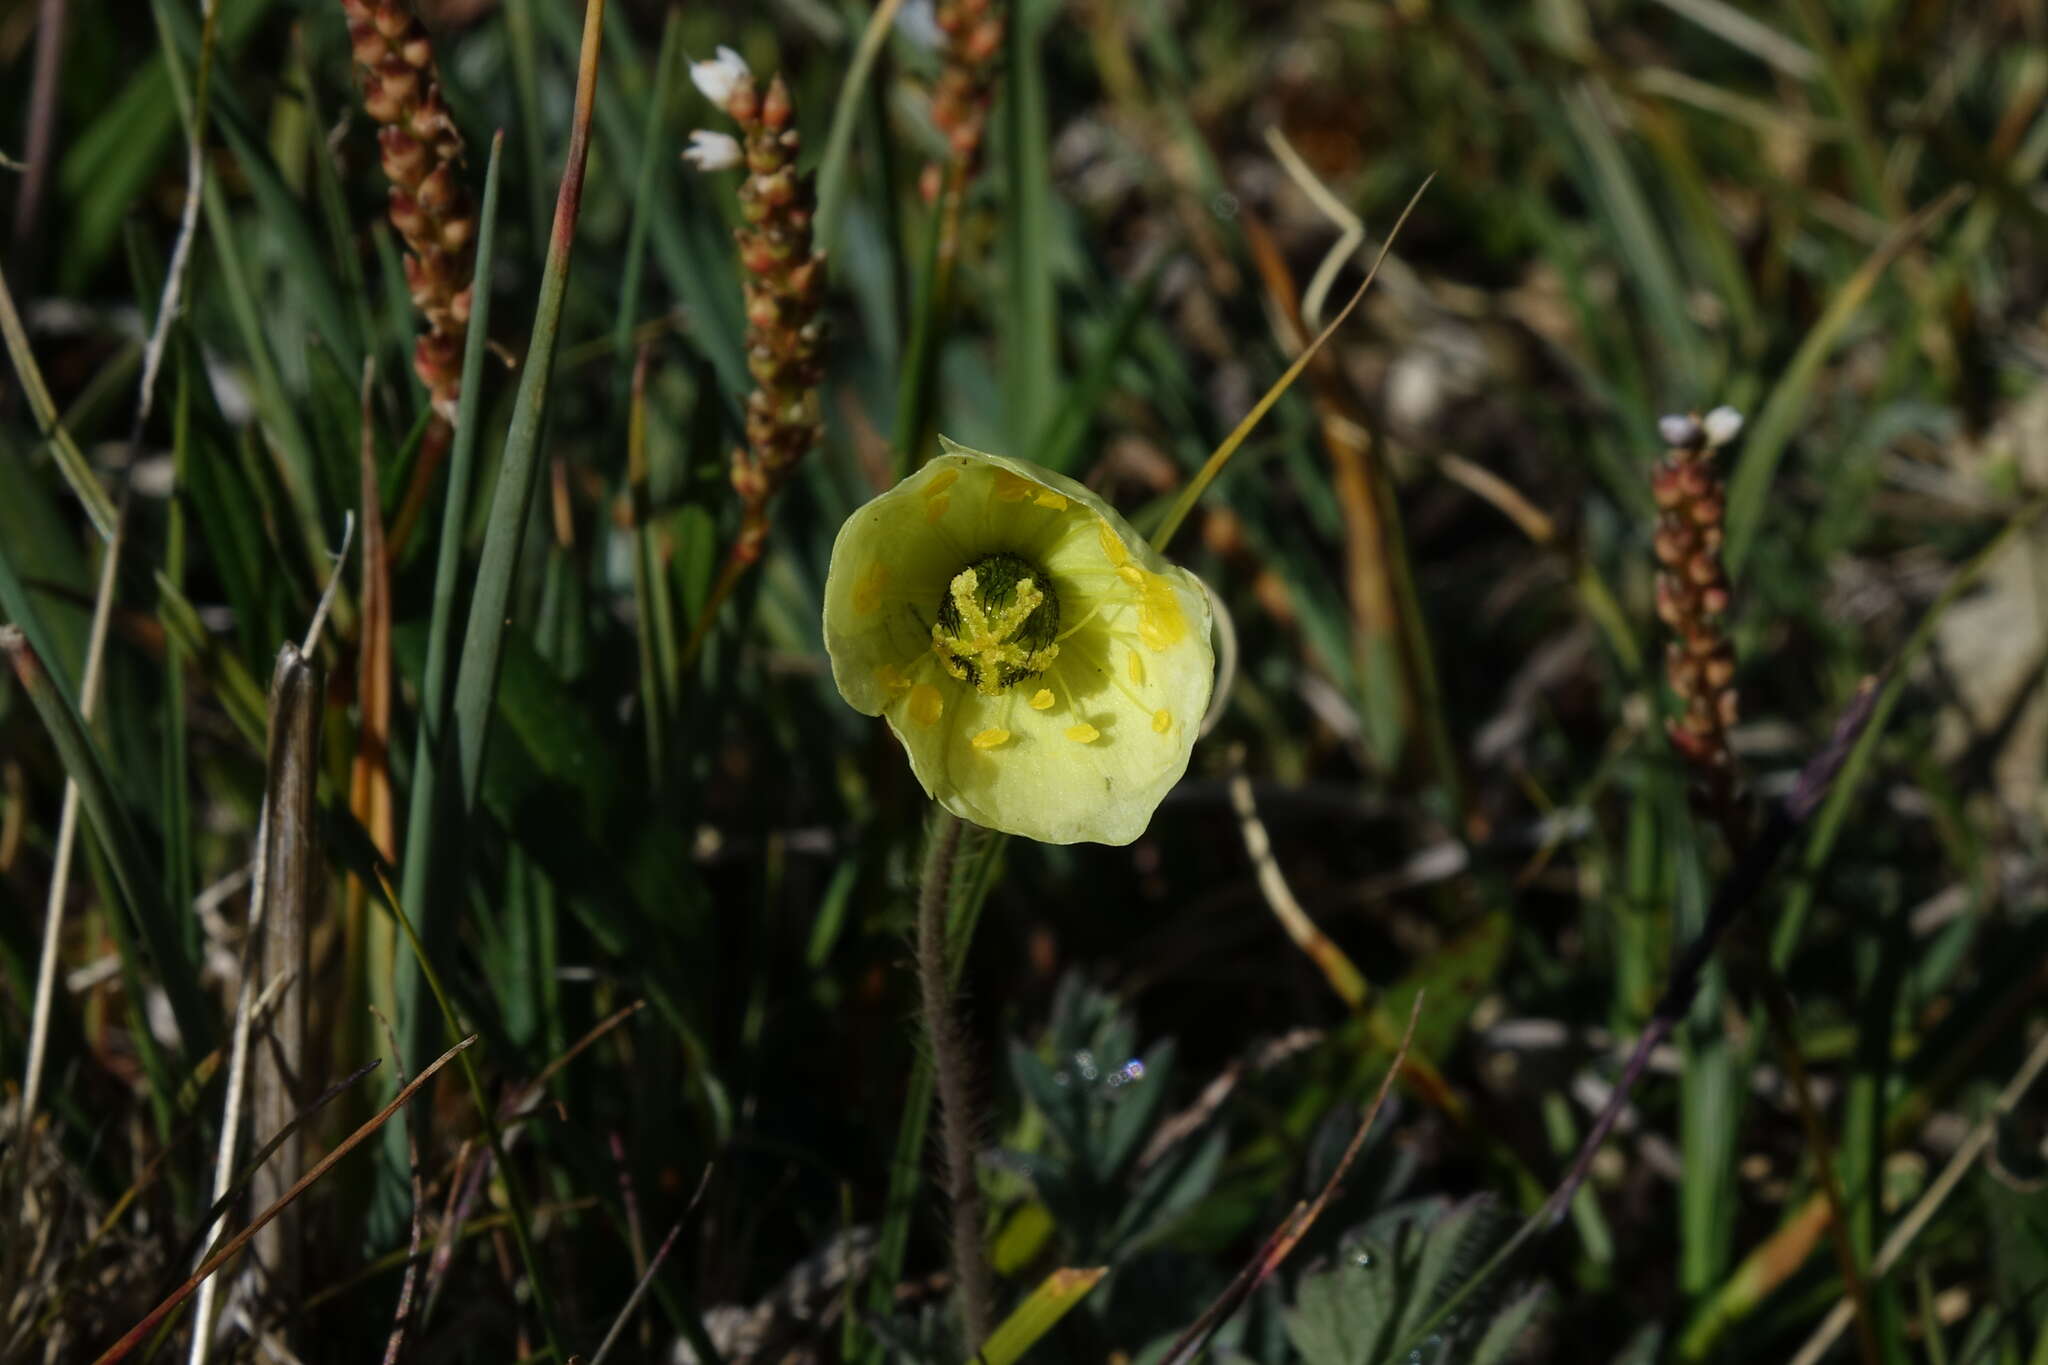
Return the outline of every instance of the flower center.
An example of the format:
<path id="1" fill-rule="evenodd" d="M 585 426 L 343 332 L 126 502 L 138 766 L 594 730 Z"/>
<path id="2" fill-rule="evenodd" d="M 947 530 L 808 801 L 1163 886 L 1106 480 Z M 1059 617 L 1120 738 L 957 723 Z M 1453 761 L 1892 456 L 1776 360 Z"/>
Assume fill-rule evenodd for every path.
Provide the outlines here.
<path id="1" fill-rule="evenodd" d="M 931 634 L 934 651 L 950 675 L 975 686 L 982 694 L 993 696 L 1047 668 L 1058 654 L 1059 601 L 1047 573 L 1033 562 L 1012 553 L 998 553 L 978 560 L 954 576 L 939 606 Z"/>

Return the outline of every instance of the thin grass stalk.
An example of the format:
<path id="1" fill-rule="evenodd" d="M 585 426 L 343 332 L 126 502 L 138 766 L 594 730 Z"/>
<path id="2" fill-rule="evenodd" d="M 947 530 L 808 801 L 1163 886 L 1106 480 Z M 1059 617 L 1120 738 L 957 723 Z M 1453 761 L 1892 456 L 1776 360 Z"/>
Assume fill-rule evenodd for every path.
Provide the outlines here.
<path id="1" fill-rule="evenodd" d="M 963 1324 L 970 1349 L 987 1339 L 992 1323 L 992 1282 L 982 1243 L 983 1219 L 976 1158 L 980 1128 L 973 1100 L 972 1068 L 953 997 L 947 945 L 947 930 L 954 870 L 966 822 L 948 812 L 938 812 L 930 832 L 918 899 L 916 961 L 922 1013 L 938 1096 L 943 1176 L 951 1211 L 951 1253 Z"/>
<path id="2" fill-rule="evenodd" d="M 627 438 L 627 504 L 632 521 L 634 545 L 633 572 L 641 706 L 644 719 L 650 785 L 660 787 L 667 767 L 667 740 L 676 695 L 669 686 L 674 675 L 664 642 L 671 646 L 664 572 L 652 519 L 646 452 L 646 385 L 652 348 L 644 345 L 638 351 L 631 378 Z"/>
<path id="3" fill-rule="evenodd" d="M 17 1127 L 19 1156 L 25 1161 L 31 1148 L 28 1142 L 40 1096 L 50 1017 L 55 993 L 55 977 L 78 823 L 80 792 L 75 778 L 66 777 L 46 905 L 44 931 L 39 958 L 22 1096 Z M 98 699 L 106 640 L 119 563 L 126 539 L 123 516 L 112 539 L 105 546 L 79 700 L 79 717 L 89 725 Z"/>
<path id="4" fill-rule="evenodd" d="M 653 216 L 659 152 L 664 148 L 663 132 L 681 52 L 680 7 L 671 5 L 666 12 L 655 67 L 636 175 L 612 335 L 612 352 L 615 363 L 623 365 L 632 350 L 632 335 L 640 312 L 649 220 Z"/>
<path id="5" fill-rule="evenodd" d="M 274 443 L 275 465 L 299 532 L 300 549 L 316 577 L 324 571 L 327 540 L 320 523 L 313 450 L 296 406 L 288 397 L 261 320 L 261 312 L 245 258 L 235 238 L 233 218 L 217 174 L 208 168 L 201 181 L 204 214 L 219 263 L 229 310 L 247 350 L 260 419 Z M 169 0 L 153 0 L 152 9 L 175 104 L 190 138 L 198 138 L 198 113 L 174 34 Z M 354 608 L 345 593 L 335 599 L 334 612 L 345 633 L 354 631 Z"/>
<path id="6" fill-rule="evenodd" d="M 612 1348 L 618 1341 L 667 1257 L 683 1227 L 683 1222 L 679 1219 L 670 1229 L 637 1280 L 633 1289 L 619 1311 L 591 1360 L 590 1365 L 601 1365 Z"/>
<path id="7" fill-rule="evenodd" d="M 186 186 L 177 233 L 145 349 L 135 415 L 129 443 L 137 446 L 153 405 L 155 387 L 170 328 L 181 306 L 183 284 L 202 200 L 205 171 L 203 135 L 209 108 L 211 70 L 217 36 L 217 0 L 201 0 L 200 59 L 194 83 L 194 116 L 187 128 Z"/>
<path id="8" fill-rule="evenodd" d="M 1154 548 L 1164 554 L 1186 517 L 1267 412 L 1291 386 L 1363 299 L 1406 221 L 1430 183 L 1432 176 L 1419 186 L 1390 231 L 1370 271 L 1340 311 L 1290 365 L 1216 449 L 1176 499 L 1150 538 Z"/>
<path id="9" fill-rule="evenodd" d="M 411 1315 L 421 1264 L 419 1253 L 423 1229 L 422 1211 L 425 1199 L 417 1139 L 408 1126 L 407 1139 L 408 1168 L 412 1207 L 404 1272 L 392 1328 L 385 1347 L 382 1365 L 398 1365 Z M 397 1038 L 387 1016 L 373 1008 L 402 1086 L 406 1079 Z"/>
<path id="10" fill-rule="evenodd" d="M 390 863 L 397 857 L 394 801 L 390 757 L 393 699 L 391 559 L 387 556 L 378 474 L 372 403 L 376 358 L 365 356 L 359 396 L 359 497 L 363 530 L 361 553 L 362 625 L 357 644 L 357 736 L 350 767 L 348 806 L 381 858 Z M 343 920 L 346 1002 L 338 1009 L 337 1032 L 345 1030 L 352 1045 L 360 1041 L 360 999 L 369 977 L 364 967 L 369 960 L 367 889 L 360 878 L 350 874 L 346 884 Z M 388 954 L 378 956 L 380 981 L 389 964 Z M 379 946 L 390 947 L 387 934 Z"/>
<path id="11" fill-rule="evenodd" d="M 72 702 L 46 670 L 18 625 L 0 626 L 0 649 L 49 733 L 67 773 L 78 782 L 81 803 L 104 852 L 122 903 L 121 911 L 107 915 L 108 926 L 124 946 L 124 961 L 130 964 L 143 960 L 140 945 L 147 944 L 149 957 L 154 959 L 187 1054 L 202 1057 L 212 1044 L 211 1015 L 196 984 L 196 966 L 186 962 L 168 912 L 156 894 L 161 884 L 147 857 L 132 816 L 119 795 L 102 752 Z M 145 1028 L 136 1045 L 151 1057 L 156 1056 L 156 1044 Z"/>
<path id="12" fill-rule="evenodd" d="M 1587 1132 L 1568 1171 L 1537 1212 L 1391 1353 L 1394 1358 L 1422 1344 L 1529 1245 L 1562 1221 L 1644 1071 L 1651 1054 L 1689 1009 L 1704 969 L 1729 928 L 1759 896 L 1785 849 L 1832 792 L 1846 779 L 1849 758 L 1873 733 L 1879 687 L 1868 681 L 1840 714 L 1826 745 L 1802 767 L 1788 795 L 1774 804 L 1762 829 L 1722 879 L 1707 910 L 1704 926 L 1679 956 L 1656 1007 L 1622 1067 L 1607 1102 Z"/>
<path id="13" fill-rule="evenodd" d="M 1998 1122 L 2016 1107 L 2048 1067 L 2048 1037 L 2039 1038 L 2016 1073 L 1998 1096 L 1992 1113 L 1979 1120 L 1911 1210 L 1890 1230 L 1872 1266 L 1875 1274 L 1882 1277 L 1890 1271 L 1990 1145 L 1996 1135 Z M 1852 1301 L 1838 1302 L 1792 1360 L 1791 1365 L 1817 1365 L 1856 1313 Z"/>
<path id="14" fill-rule="evenodd" d="M 32 276 L 36 261 L 41 211 L 51 166 L 58 116 L 62 62 L 68 20 L 69 0 L 41 0 L 36 25 L 36 41 L 27 107 L 28 113 L 20 168 L 21 180 L 14 204 L 13 249 L 16 260 L 26 263 Z"/>
<path id="15" fill-rule="evenodd" d="M 58 410 L 37 364 L 3 268 L 0 268 L 0 341 L 4 343 L 24 395 L 41 432 L 50 442 L 60 472 L 103 540 L 111 540 L 117 532 L 117 511 L 93 472 L 89 462 L 61 420 Z"/>
<path id="16" fill-rule="evenodd" d="M 526 1272 L 534 1310 L 550 1352 L 558 1359 L 562 1355 L 555 1323 L 552 1292 L 541 1271 L 531 1231 L 532 1211 L 522 1180 L 506 1160 L 506 1137 L 490 1104 L 473 1060 L 465 1054 L 461 1066 L 472 1100 L 482 1120 L 492 1156 L 503 1178 L 511 1215 L 511 1228 Z M 452 1033 L 460 1033 L 460 1023 L 449 998 L 426 953 L 418 932 L 395 896 L 391 883 L 378 869 L 379 886 L 385 902 L 404 933 L 424 981 L 432 993 L 444 1026 Z M 425 1317 L 431 1313 L 433 1295 L 430 1289 Z M 609 1020 L 592 1033 L 599 1033 L 613 1022 Z M 619 1011 L 612 1018 L 623 1018 L 629 1011 Z"/>
<path id="17" fill-rule="evenodd" d="M 226 1264 L 279 1213 L 389 1119 L 452 1059 L 464 1054 L 477 1040 L 476 1034 L 466 1036 L 432 1062 L 376 1115 L 360 1126 L 303 1175 L 289 1189 L 281 1200 L 263 1211 L 145 1317 L 95 1359 L 94 1365 L 114 1365 L 125 1359 L 209 1277 Z"/>
<path id="18" fill-rule="evenodd" d="M 226 1201 L 232 1187 L 243 1116 L 248 1049 L 259 986 L 253 950 L 259 939 L 264 921 L 269 809 L 267 799 L 259 817 L 244 949 L 241 955 L 235 1015 L 232 1028 L 220 1133 L 217 1146 L 212 1192 L 221 1212 L 210 1222 L 201 1250 L 202 1257 L 226 1232 L 228 1207 Z M 219 1280 L 210 1277 L 201 1285 L 192 1317 L 192 1339 L 188 1357 L 189 1365 L 205 1365 L 212 1344 L 214 1315 L 219 1286 Z"/>

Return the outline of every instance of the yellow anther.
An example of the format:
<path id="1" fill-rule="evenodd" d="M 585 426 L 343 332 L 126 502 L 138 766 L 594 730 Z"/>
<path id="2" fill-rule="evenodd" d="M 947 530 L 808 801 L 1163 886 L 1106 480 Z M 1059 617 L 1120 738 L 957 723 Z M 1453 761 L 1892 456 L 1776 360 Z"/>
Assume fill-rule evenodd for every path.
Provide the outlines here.
<path id="1" fill-rule="evenodd" d="M 1167 709 L 1158 709 L 1152 716 L 1151 727 L 1155 733 L 1164 734 L 1168 732 L 1172 725 L 1172 717 Z"/>
<path id="2" fill-rule="evenodd" d="M 1142 657 L 1134 650 L 1128 653 L 1128 672 L 1130 680 L 1134 685 L 1142 685 L 1145 680 L 1145 667 Z"/>
<path id="3" fill-rule="evenodd" d="M 1100 737 L 1100 731 L 1090 724 L 1082 723 L 1067 728 L 1064 733 L 1066 738 L 1076 743 L 1085 744 L 1091 743 Z"/>
<path id="4" fill-rule="evenodd" d="M 1041 688 L 1031 698 L 1029 704 L 1033 710 L 1043 711 L 1052 707 L 1055 703 L 1056 698 L 1051 690 Z"/>
<path id="5" fill-rule="evenodd" d="M 930 684 L 918 684 L 911 689 L 908 701 L 909 714 L 916 722 L 927 727 L 937 724 L 943 713 L 945 701 L 938 689 Z"/>
<path id="6" fill-rule="evenodd" d="M 944 516 L 950 504 L 950 494 L 941 493 L 927 500 L 925 510 L 925 519 L 928 524 L 932 524 Z"/>
<path id="7" fill-rule="evenodd" d="M 1126 548 L 1117 534 L 1105 520 L 1098 519 L 1098 535 L 1103 552 L 1112 567 L 1120 568 L 1127 563 L 1129 556 Z"/>
<path id="8" fill-rule="evenodd" d="M 1117 572 L 1120 578 L 1132 585 L 1142 587 L 1145 581 L 1145 572 L 1136 566 L 1127 563 L 1118 567 Z"/>
<path id="9" fill-rule="evenodd" d="M 1141 641 L 1155 652 L 1162 651 L 1180 642 L 1188 633 L 1187 623 L 1171 584 L 1162 576 L 1148 573 L 1143 576 L 1138 605 L 1137 632 Z"/>
<path id="10" fill-rule="evenodd" d="M 971 738 L 970 744 L 977 749 L 988 750 L 1001 746 L 1011 738 L 1011 731 L 996 727 L 982 730 Z"/>
<path id="11" fill-rule="evenodd" d="M 1053 510 L 1065 510 L 1068 505 L 1068 500 L 1062 495 L 1050 490 L 1043 490 L 1038 493 L 1034 500 L 1037 506 Z"/>
<path id="12" fill-rule="evenodd" d="M 856 584 L 853 596 L 853 605 L 856 612 L 863 615 L 870 615 L 879 610 L 889 576 L 887 565 L 878 561 L 868 567 Z"/>
<path id="13" fill-rule="evenodd" d="M 928 500 L 935 498 L 944 493 L 961 476 L 958 468 L 948 467 L 933 476 L 920 490 L 921 496 Z"/>
<path id="14" fill-rule="evenodd" d="M 883 663 L 875 668 L 874 675 L 876 682 L 893 694 L 909 690 L 911 685 L 894 664 Z"/>
<path id="15" fill-rule="evenodd" d="M 995 476 L 995 495 L 999 500 L 1007 502 L 1021 502 L 1031 497 L 1038 486 L 1006 470 L 997 470 Z"/>

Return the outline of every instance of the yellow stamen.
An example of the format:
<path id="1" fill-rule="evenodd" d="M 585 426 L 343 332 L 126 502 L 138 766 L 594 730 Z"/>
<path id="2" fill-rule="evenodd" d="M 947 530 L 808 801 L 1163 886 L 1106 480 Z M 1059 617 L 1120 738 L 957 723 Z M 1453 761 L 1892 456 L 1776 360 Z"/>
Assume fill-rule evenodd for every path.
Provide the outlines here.
<path id="1" fill-rule="evenodd" d="M 997 727 L 983 730 L 972 737 L 970 742 L 976 749 L 987 750 L 1001 746 L 1011 738 L 1011 731 Z"/>
<path id="2" fill-rule="evenodd" d="M 1020 579 L 1008 604 L 991 612 L 980 603 L 978 571 L 970 567 L 957 574 L 950 583 L 951 602 L 959 617 L 959 628 L 950 631 L 936 623 L 932 629 L 933 650 L 949 673 L 962 681 L 973 681 L 984 695 L 995 696 L 1005 691 L 1004 677 L 1042 672 L 1057 657 L 1059 646 L 1055 643 L 1034 650 L 1017 643 L 1014 638 L 1044 600 L 1044 595 L 1031 578 Z M 970 669 L 967 661 L 973 660 L 978 667 Z"/>
<path id="3" fill-rule="evenodd" d="M 921 496 L 929 501 L 944 493 L 960 476 L 960 469 L 948 467 L 933 476 L 920 490 Z"/>
<path id="4" fill-rule="evenodd" d="M 925 511 L 925 519 L 928 524 L 932 524 L 945 515 L 950 503 L 950 495 L 942 493 L 927 500 Z"/>
<path id="5" fill-rule="evenodd" d="M 1172 725 L 1172 717 L 1167 709 L 1159 709 L 1153 713 L 1151 725 L 1154 732 L 1160 734 L 1168 733 Z"/>
<path id="6" fill-rule="evenodd" d="M 1067 728 L 1064 733 L 1066 738 L 1074 742 L 1082 744 L 1091 743 L 1101 736 L 1099 730 L 1090 724 L 1082 723 Z"/>
<path id="7" fill-rule="evenodd" d="M 1119 566 L 1117 570 L 1119 577 L 1129 584 L 1142 587 L 1146 576 L 1144 571 L 1136 566 L 1126 563 Z"/>
<path id="8" fill-rule="evenodd" d="M 1038 493 L 1034 500 L 1037 506 L 1053 510 L 1063 510 L 1067 508 L 1069 502 L 1064 496 L 1050 490 L 1045 490 Z"/>
<path id="9" fill-rule="evenodd" d="M 1142 657 L 1134 650 L 1128 653 L 1128 672 L 1131 682 L 1135 685 L 1142 685 L 1145 680 L 1145 667 Z"/>
<path id="10" fill-rule="evenodd" d="M 894 664 L 883 663 L 875 668 L 874 677 L 879 684 L 891 693 L 899 693 L 911 689 L 911 684 Z"/>
<path id="11" fill-rule="evenodd" d="M 1036 488 L 1033 483 L 1006 470 L 997 470 L 995 477 L 995 495 L 999 500 L 1007 502 L 1021 502 L 1032 496 Z"/>
<path id="12" fill-rule="evenodd" d="M 1188 625 L 1170 581 L 1160 575 L 1145 572 L 1140 588 L 1137 629 L 1140 640 L 1156 653 L 1178 643 L 1187 635 Z"/>
<path id="13" fill-rule="evenodd" d="M 1126 548 L 1116 533 L 1105 520 L 1098 519 L 1098 535 L 1103 552 L 1112 567 L 1120 568 L 1127 563 L 1129 556 Z"/>
<path id="14" fill-rule="evenodd" d="M 930 684 L 919 684 L 911 689 L 908 701 L 909 714 L 917 723 L 928 727 L 936 724 L 943 714 L 944 700 L 938 689 Z"/>
<path id="15" fill-rule="evenodd" d="M 1029 704 L 1033 710 L 1043 711 L 1053 707 L 1056 699 L 1054 693 L 1048 689 L 1040 689 L 1031 698 Z"/>
<path id="16" fill-rule="evenodd" d="M 889 576 L 888 565 L 878 561 L 868 567 L 856 584 L 853 596 L 854 611 L 862 615 L 871 615 L 880 608 Z"/>

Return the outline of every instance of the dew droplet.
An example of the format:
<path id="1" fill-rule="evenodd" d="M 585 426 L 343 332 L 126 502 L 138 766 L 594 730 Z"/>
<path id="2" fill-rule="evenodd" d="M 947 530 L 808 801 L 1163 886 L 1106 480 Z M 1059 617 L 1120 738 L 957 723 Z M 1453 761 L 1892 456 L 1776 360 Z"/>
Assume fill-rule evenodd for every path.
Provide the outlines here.
<path id="1" fill-rule="evenodd" d="M 1370 1251 L 1362 1249 L 1353 1252 L 1351 1262 L 1355 1269 L 1371 1269 L 1374 1263 L 1374 1259 Z"/>

